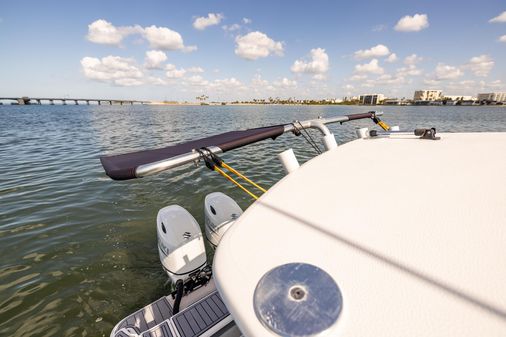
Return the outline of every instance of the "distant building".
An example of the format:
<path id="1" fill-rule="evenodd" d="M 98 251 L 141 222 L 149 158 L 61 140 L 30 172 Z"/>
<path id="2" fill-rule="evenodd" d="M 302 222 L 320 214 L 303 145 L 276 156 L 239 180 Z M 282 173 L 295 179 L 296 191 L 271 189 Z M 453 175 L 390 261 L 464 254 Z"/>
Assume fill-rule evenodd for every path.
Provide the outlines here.
<path id="1" fill-rule="evenodd" d="M 442 90 L 419 90 L 414 92 L 414 101 L 433 101 L 438 100 L 442 98 Z"/>
<path id="2" fill-rule="evenodd" d="M 483 102 L 481 101 L 500 102 L 506 102 L 506 92 L 496 92 L 494 93 L 479 93 L 478 96 L 478 101 Z"/>
<path id="3" fill-rule="evenodd" d="M 329 99 L 324 99 L 323 102 L 328 103 L 335 104 L 342 103 L 343 101 L 343 99 L 331 98 Z"/>
<path id="4" fill-rule="evenodd" d="M 357 96 L 345 96 L 342 101 L 345 102 L 349 102 L 358 101 L 359 99 L 359 97 Z"/>
<path id="5" fill-rule="evenodd" d="M 360 104 L 367 105 L 374 105 L 382 103 L 385 98 L 384 99 L 384 95 L 380 94 L 369 94 L 365 95 L 361 95 L 359 98 L 359 100 Z"/>
<path id="6" fill-rule="evenodd" d="M 401 106 L 407 105 L 411 105 L 412 103 L 410 100 L 394 98 L 395 99 L 386 99 L 383 101 L 383 105 L 403 105 Z"/>
<path id="7" fill-rule="evenodd" d="M 471 96 L 459 95 L 444 95 L 444 99 L 446 100 L 457 101 L 465 101 L 474 100 L 476 99 Z"/>

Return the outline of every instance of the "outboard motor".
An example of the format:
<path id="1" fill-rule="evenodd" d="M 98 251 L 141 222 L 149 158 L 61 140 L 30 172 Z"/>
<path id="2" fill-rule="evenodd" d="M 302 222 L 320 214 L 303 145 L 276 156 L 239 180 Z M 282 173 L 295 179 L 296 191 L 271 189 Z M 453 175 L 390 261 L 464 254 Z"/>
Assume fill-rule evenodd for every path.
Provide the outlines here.
<path id="1" fill-rule="evenodd" d="M 189 212 L 180 206 L 176 205 L 172 205 L 163 208 L 158 212 L 157 219 L 157 232 L 159 256 L 163 267 L 174 284 L 176 284 L 178 280 L 185 281 L 188 277 L 206 266 L 207 259 L 203 237 L 201 230 L 197 222 Z"/>
<path id="2" fill-rule="evenodd" d="M 205 198 L 205 227 L 206 237 L 214 249 L 216 248 L 225 232 L 230 228 L 235 221 L 243 212 L 237 203 L 231 198 L 220 192 L 215 192 L 207 195 Z"/>

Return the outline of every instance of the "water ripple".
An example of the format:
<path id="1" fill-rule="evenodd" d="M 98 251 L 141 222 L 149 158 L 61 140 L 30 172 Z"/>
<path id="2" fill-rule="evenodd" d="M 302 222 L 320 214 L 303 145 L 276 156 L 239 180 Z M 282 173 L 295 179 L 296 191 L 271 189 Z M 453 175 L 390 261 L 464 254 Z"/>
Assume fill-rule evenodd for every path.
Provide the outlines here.
<path id="1" fill-rule="evenodd" d="M 251 198 L 201 164 L 198 168 L 186 167 L 133 181 L 113 182 L 105 176 L 99 162 L 100 155 L 160 147 L 227 131 L 327 116 L 366 111 L 363 107 L 295 106 L 187 107 L 113 106 L 0 106 L 0 169 L 2 173 L 0 184 L 0 243 L 2 259 L 0 263 L 0 336 L 107 336 L 119 319 L 171 290 L 158 261 L 155 221 L 158 209 L 169 204 L 181 204 L 203 224 L 203 200 L 207 193 L 222 191 L 230 195 L 245 209 L 252 202 Z M 506 109 L 497 107 L 384 107 L 386 121 L 407 129 L 435 126 L 440 131 L 506 131 Z M 302 137 L 283 135 L 274 142 L 269 140 L 222 155 L 225 161 L 265 187 L 273 186 L 284 174 L 276 155 L 292 147 L 300 161 L 304 162 L 313 157 L 315 153 Z M 370 120 L 330 126 L 339 144 L 354 139 L 354 127 L 371 127 Z"/>

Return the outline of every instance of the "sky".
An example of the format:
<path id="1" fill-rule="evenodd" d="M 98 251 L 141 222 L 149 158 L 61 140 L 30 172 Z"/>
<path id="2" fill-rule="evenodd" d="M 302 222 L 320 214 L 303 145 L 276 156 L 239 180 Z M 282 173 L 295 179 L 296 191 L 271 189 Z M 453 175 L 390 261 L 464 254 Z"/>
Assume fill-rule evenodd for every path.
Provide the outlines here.
<path id="1" fill-rule="evenodd" d="M 480 1 L 322 1 L 259 1 L 230 0 L 210 1 L 47 1 L 3 0 L 0 13 L 0 96 L 61 97 L 195 101 L 197 96 L 208 95 L 210 101 L 227 101 L 274 97 L 307 99 L 336 98 L 371 93 L 380 93 L 392 98 L 413 97 L 414 90 L 439 89 L 448 95 L 475 95 L 479 92 L 506 91 L 506 2 L 492 0 Z"/>

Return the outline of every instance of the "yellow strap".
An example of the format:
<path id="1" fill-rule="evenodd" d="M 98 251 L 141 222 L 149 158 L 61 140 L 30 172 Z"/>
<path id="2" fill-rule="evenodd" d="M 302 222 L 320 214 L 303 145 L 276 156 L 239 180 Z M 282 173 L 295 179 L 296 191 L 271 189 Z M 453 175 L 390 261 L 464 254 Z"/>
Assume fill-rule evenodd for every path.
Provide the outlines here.
<path id="1" fill-rule="evenodd" d="M 383 130 L 388 131 L 390 129 L 389 125 L 382 121 L 378 121 L 378 123 L 377 123 Z"/>
<path id="2" fill-rule="evenodd" d="M 254 186 L 261 191 L 265 193 L 266 191 L 266 190 L 257 184 L 252 181 L 248 178 L 228 165 L 224 162 L 222 162 L 222 166 L 227 169 L 231 172 L 235 174 L 249 183 Z"/>
<path id="3" fill-rule="evenodd" d="M 247 193 L 256 200 L 258 197 L 243 186 L 222 170 L 217 166 L 215 164 L 214 169 L 214 170 L 221 174 L 224 177 L 233 183 Z"/>

